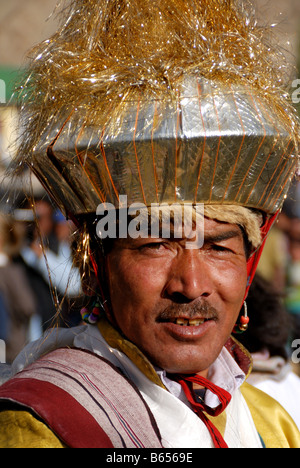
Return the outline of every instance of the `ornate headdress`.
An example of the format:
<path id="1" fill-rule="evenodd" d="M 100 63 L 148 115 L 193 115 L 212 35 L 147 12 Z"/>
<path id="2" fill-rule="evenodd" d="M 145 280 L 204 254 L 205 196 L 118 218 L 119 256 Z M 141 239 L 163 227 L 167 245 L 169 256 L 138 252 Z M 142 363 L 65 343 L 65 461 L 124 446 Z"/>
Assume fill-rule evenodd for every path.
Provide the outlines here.
<path id="1" fill-rule="evenodd" d="M 298 119 L 282 87 L 285 71 L 283 58 L 272 50 L 265 30 L 257 26 L 253 15 L 244 2 L 232 0 L 89 0 L 73 0 L 65 10 L 61 27 L 57 33 L 34 50 L 27 81 L 22 88 L 22 125 L 24 131 L 19 152 L 20 158 L 28 164 L 51 196 L 68 216 L 74 217 L 95 211 L 99 203 L 108 202 L 117 205 L 120 195 L 127 195 L 128 203 L 141 202 L 148 206 L 152 203 L 197 203 L 245 206 L 273 214 L 281 208 L 297 163 L 299 130 Z"/>

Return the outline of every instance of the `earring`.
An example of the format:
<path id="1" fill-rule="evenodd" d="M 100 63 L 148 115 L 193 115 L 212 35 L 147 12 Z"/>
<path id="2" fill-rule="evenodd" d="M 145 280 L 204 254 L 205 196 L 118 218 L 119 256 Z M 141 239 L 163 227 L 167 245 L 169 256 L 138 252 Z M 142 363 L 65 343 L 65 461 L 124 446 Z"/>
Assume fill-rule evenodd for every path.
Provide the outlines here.
<path id="1" fill-rule="evenodd" d="M 236 324 L 234 328 L 233 333 L 240 334 L 244 333 L 248 328 L 249 322 L 250 318 L 249 320 L 248 314 L 246 301 L 245 300 L 243 305 L 244 307 L 244 311 L 243 315 L 240 316 L 239 323 Z"/>
<path id="2" fill-rule="evenodd" d="M 80 312 L 83 321 L 89 324 L 95 325 L 98 321 L 101 315 L 101 312 L 104 311 L 104 305 L 101 301 L 99 297 L 97 297 L 92 303 L 91 309 L 84 307 Z"/>

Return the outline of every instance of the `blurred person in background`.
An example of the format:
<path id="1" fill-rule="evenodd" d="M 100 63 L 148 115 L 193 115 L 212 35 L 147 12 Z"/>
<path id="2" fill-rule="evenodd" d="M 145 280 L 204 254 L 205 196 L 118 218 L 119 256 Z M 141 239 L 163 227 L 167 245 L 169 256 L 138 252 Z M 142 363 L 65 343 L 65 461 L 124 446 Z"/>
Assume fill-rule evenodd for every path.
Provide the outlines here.
<path id="1" fill-rule="evenodd" d="M 300 338 L 300 183 L 296 179 L 292 184 L 282 210 L 279 216 L 276 224 L 268 237 L 258 267 L 258 271 L 262 277 L 270 283 L 276 291 L 281 293 L 287 311 L 290 315 L 293 323 L 293 328 L 291 336 L 291 340 Z M 295 365 L 296 372 L 300 375 L 300 365 Z"/>
<path id="2" fill-rule="evenodd" d="M 73 263 L 70 243 L 71 233 L 71 226 L 67 220 L 59 212 L 55 212 L 51 203 L 46 199 L 35 201 L 35 213 L 37 221 L 37 227 L 33 233 L 33 238 L 26 248 L 22 248 L 22 254 L 27 264 L 36 269 L 43 277 L 49 283 L 49 272 L 51 277 L 51 283 L 60 295 L 64 296 L 65 294 L 71 297 L 75 297 L 80 294 L 81 290 L 80 283 L 80 278 L 73 269 Z M 45 260 L 46 256 L 47 262 Z"/>
<path id="3" fill-rule="evenodd" d="M 300 218 L 293 218 L 290 223 L 290 230 L 288 239 L 289 241 L 289 261 L 287 267 L 286 301 L 286 308 L 293 318 L 295 324 L 295 328 L 293 336 L 295 338 L 300 338 Z"/>
<path id="4" fill-rule="evenodd" d="M 28 335 L 30 319 L 36 312 L 36 305 L 35 298 L 27 278 L 26 271 L 21 264 L 14 262 L 14 258 L 19 254 L 22 244 L 22 238 L 21 234 L 13 220 L 8 215 L 0 214 L 0 294 L 6 314 L 4 324 L 0 325 L 7 329 L 6 338 L 7 362 L 12 362 L 16 356 L 28 341 Z"/>
<path id="5" fill-rule="evenodd" d="M 292 319 L 293 325 L 293 330 L 291 340 L 298 339 L 300 338 L 300 184 L 298 180 L 295 180 L 290 188 L 289 195 L 284 205 L 282 214 L 285 218 L 285 224 L 281 223 L 281 228 L 285 235 L 287 240 L 287 255 L 285 277 L 285 287 L 284 292 L 285 302 L 285 306 Z M 295 369 L 298 374 L 300 374 L 300 366 L 295 364 Z"/>
<path id="6" fill-rule="evenodd" d="M 73 267 L 73 263 L 71 245 L 70 241 L 72 232 L 72 226 L 58 211 L 54 211 L 52 204 L 47 198 L 43 199 L 35 200 L 34 205 L 34 212 L 32 212 L 32 221 L 36 217 L 37 225 L 35 226 L 32 222 L 27 225 L 27 242 L 23 247 L 21 252 L 22 258 L 27 266 L 34 290 L 38 290 L 37 294 L 38 298 L 41 321 L 40 327 L 41 333 L 49 328 L 57 314 L 56 303 L 60 302 L 60 325 L 77 323 L 81 318 L 78 310 L 78 320 L 70 318 L 73 314 L 73 310 L 70 310 L 70 301 L 76 302 L 81 293 L 81 283 L 79 273 L 77 269 Z M 38 282 L 41 287 L 36 287 Z M 35 327 L 38 328 L 38 322 Z M 38 334 L 38 330 L 34 333 Z"/>
<path id="7" fill-rule="evenodd" d="M 287 232 L 289 231 L 290 221 L 289 217 L 283 212 L 281 212 L 276 223 L 270 233 L 266 241 L 265 246 L 260 259 L 257 270 L 264 279 L 273 285 L 276 290 L 284 293 L 286 286 L 286 273 L 288 262 L 288 241 Z"/>
<path id="8" fill-rule="evenodd" d="M 283 208 L 271 232 L 266 241 L 257 270 L 263 278 L 273 285 L 274 288 L 284 294 L 288 285 L 288 271 L 289 265 L 293 262 L 294 254 L 291 249 L 295 243 L 296 238 L 300 239 L 300 186 L 298 182 L 293 181 L 287 197 L 283 205 Z"/>
<path id="9" fill-rule="evenodd" d="M 8 316 L 4 301 L 2 294 L 0 294 L 0 340 L 4 340 L 5 341 L 7 340 L 8 332 Z"/>
<path id="10" fill-rule="evenodd" d="M 239 340 L 251 354 L 253 359 L 253 370 L 248 379 L 248 382 L 271 396 L 279 402 L 292 417 L 300 430 L 300 409 L 299 405 L 300 395 L 300 378 L 294 373 L 290 358 L 290 354 L 288 345 L 293 327 L 293 323 L 285 307 L 281 296 L 276 291 L 270 283 L 257 273 L 250 288 L 247 300 L 248 312 L 251 323 L 246 333 L 239 336 Z"/>
<path id="11" fill-rule="evenodd" d="M 64 321 L 66 325 L 75 326 L 81 322 L 81 318 L 80 311 L 83 305 L 83 296 L 80 272 L 78 267 L 74 262 L 74 257 L 76 253 L 77 243 L 76 227 L 72 221 L 66 219 L 59 209 L 54 212 L 54 229 L 57 241 L 58 241 L 58 251 L 56 261 L 57 263 L 56 274 L 59 278 L 60 283 L 59 284 L 60 292 L 64 297 L 67 303 L 67 306 L 64 311 Z"/>

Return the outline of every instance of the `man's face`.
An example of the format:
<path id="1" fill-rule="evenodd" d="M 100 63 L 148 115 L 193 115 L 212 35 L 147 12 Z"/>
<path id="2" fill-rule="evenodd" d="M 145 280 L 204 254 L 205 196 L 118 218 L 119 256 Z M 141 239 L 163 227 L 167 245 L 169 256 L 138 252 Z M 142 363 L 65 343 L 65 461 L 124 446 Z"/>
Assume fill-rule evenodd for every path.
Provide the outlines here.
<path id="1" fill-rule="evenodd" d="M 112 250 L 108 256 L 109 284 L 113 313 L 118 326 L 125 336 L 141 349 L 153 364 L 171 373 L 204 373 L 216 359 L 231 333 L 242 306 L 246 288 L 247 273 L 243 234 L 237 225 L 222 223 L 205 218 L 204 235 L 204 246 L 200 249 L 185 249 L 185 239 L 121 239 L 116 241 Z"/>

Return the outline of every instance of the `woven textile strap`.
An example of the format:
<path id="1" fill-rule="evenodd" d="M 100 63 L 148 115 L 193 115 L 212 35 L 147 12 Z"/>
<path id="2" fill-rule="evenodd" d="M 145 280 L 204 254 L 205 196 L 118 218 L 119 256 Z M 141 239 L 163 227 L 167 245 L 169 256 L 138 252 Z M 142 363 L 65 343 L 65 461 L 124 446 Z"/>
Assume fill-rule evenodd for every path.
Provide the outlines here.
<path id="1" fill-rule="evenodd" d="M 107 361 L 85 350 L 61 348 L 54 351 L 41 358 L 0 387 L 0 411 L 9 408 L 9 403 L 15 403 L 31 411 L 47 424 L 67 447 L 76 448 L 162 448 L 160 435 L 155 421 L 149 409 L 138 390 L 117 368 Z"/>
<path id="2" fill-rule="evenodd" d="M 208 380 L 195 374 L 191 375 L 172 374 L 168 374 L 168 377 L 178 382 L 182 387 L 186 396 L 194 411 L 200 418 L 206 426 L 213 440 L 215 448 L 229 448 L 218 430 L 214 425 L 207 417 L 204 413 L 205 412 L 211 416 L 217 416 L 224 411 L 231 400 L 231 395 L 225 390 L 215 385 Z M 194 383 L 214 393 L 219 399 L 220 403 L 217 407 L 213 409 L 207 406 L 203 401 L 201 402 L 193 390 L 193 383 Z"/>

